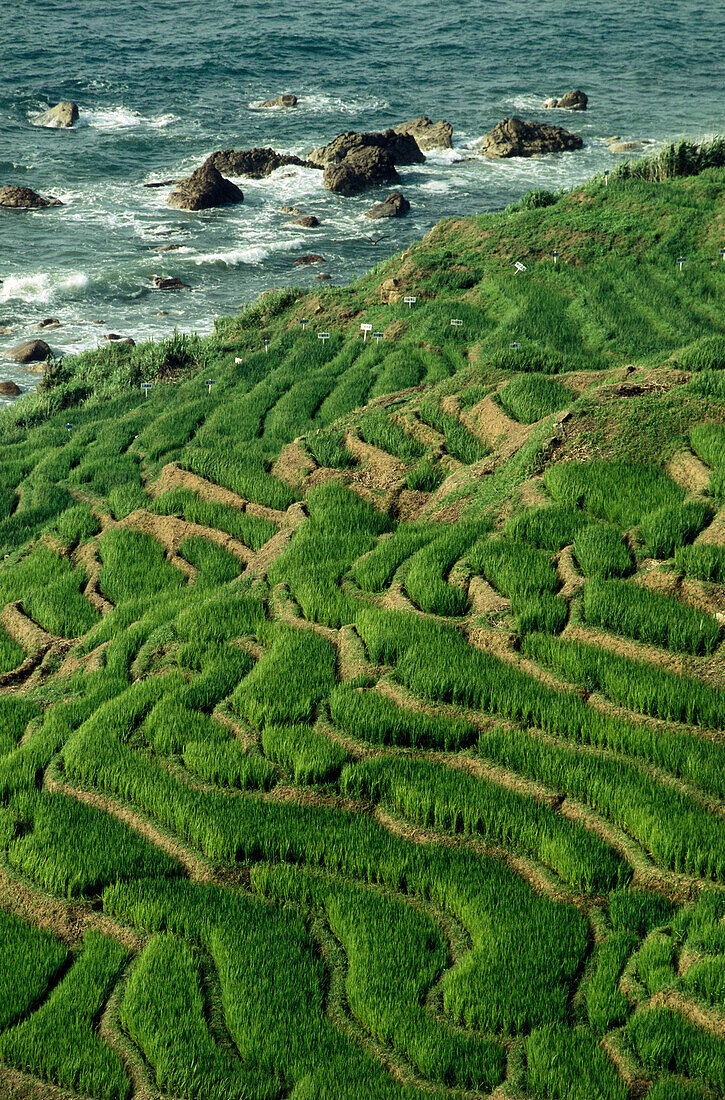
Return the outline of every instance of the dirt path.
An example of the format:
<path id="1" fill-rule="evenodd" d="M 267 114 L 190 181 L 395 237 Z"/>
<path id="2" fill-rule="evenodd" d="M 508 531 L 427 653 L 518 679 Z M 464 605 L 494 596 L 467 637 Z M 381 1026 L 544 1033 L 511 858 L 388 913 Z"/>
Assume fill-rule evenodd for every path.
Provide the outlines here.
<path id="1" fill-rule="evenodd" d="M 562 549 L 556 557 L 556 568 L 562 586 L 558 594 L 563 599 L 570 600 L 582 590 L 587 579 L 579 572 L 573 550 L 573 546 L 569 546 Z"/>
<path id="2" fill-rule="evenodd" d="M 708 1005 L 690 998 L 677 990 L 663 990 L 639 1007 L 638 1012 L 651 1008 L 670 1008 L 686 1019 L 696 1027 L 705 1031 L 721 1040 L 725 1039 L 725 1011 L 714 1006 Z"/>
<path id="3" fill-rule="evenodd" d="M 318 467 L 317 461 L 304 449 L 300 439 L 295 439 L 283 448 L 270 471 L 273 477 L 294 489 L 300 489 L 304 484 L 305 479 Z"/>
<path id="4" fill-rule="evenodd" d="M 178 560 L 178 549 L 185 539 L 193 536 L 202 537 L 225 549 L 247 565 L 254 561 L 256 555 L 245 544 L 229 535 L 216 529 L 189 522 L 174 516 L 157 515 L 140 509 L 129 514 L 118 526 L 140 531 L 156 539 L 165 549 L 172 563 Z"/>
<path id="5" fill-rule="evenodd" d="M 306 507 L 303 502 L 296 502 L 287 510 L 285 525 L 261 547 L 253 557 L 248 567 L 249 572 L 261 576 L 265 575 L 272 564 L 285 550 L 289 544 L 295 532 L 308 518 Z"/>
<path id="6" fill-rule="evenodd" d="M 468 589 L 468 594 L 474 615 L 500 615 L 509 611 L 511 606 L 511 600 L 502 596 L 481 576 L 476 575 L 471 578 Z"/>
<path id="7" fill-rule="evenodd" d="M 1 625 L 7 633 L 26 653 L 33 654 L 41 650 L 44 654 L 52 646 L 59 643 L 63 644 L 66 640 L 47 632 L 26 615 L 22 606 L 22 600 L 17 600 L 5 606 L 0 617 Z"/>
<path id="8" fill-rule="evenodd" d="M 101 563 L 97 555 L 98 539 L 94 539 L 90 542 L 83 544 L 74 555 L 76 564 L 82 567 L 88 578 L 83 593 L 85 597 L 98 613 L 104 616 L 113 608 L 113 603 L 103 595 L 99 587 L 99 580 L 101 568 Z"/>
<path id="9" fill-rule="evenodd" d="M 666 469 L 671 478 L 690 495 L 700 495 L 708 488 L 711 471 L 689 449 L 675 453 L 667 465 Z"/>
<path id="10" fill-rule="evenodd" d="M 707 544 L 719 546 L 725 546 L 725 506 L 718 511 L 713 520 L 698 536 L 695 540 L 695 544 Z"/>
<path id="11" fill-rule="evenodd" d="M 474 434 L 496 450 L 499 461 L 506 461 L 529 440 L 534 426 L 520 424 L 508 417 L 492 395 L 487 395 L 464 416 L 460 419 Z"/>
<path id="12" fill-rule="evenodd" d="M 363 641 L 351 623 L 341 627 L 337 633 L 338 653 L 338 674 L 341 681 L 350 681 L 362 676 L 374 676 L 377 670 L 368 659 Z"/>

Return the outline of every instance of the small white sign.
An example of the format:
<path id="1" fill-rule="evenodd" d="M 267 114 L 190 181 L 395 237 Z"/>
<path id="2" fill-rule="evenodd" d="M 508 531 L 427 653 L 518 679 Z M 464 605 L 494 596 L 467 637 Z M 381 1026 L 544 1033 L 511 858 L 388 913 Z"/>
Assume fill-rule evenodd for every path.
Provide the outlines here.
<path id="1" fill-rule="evenodd" d="M 517 260 L 514 265 L 518 273 L 523 272 L 527 270 L 526 265 Z"/>
<path id="2" fill-rule="evenodd" d="M 384 339 L 384 333 L 382 332 L 373 332 L 371 336 L 377 340 L 375 341 L 379 343 L 380 339 Z"/>
<path id="3" fill-rule="evenodd" d="M 522 345 L 518 342 L 514 342 L 510 343 L 509 348 L 513 350 L 519 349 Z"/>
<path id="4" fill-rule="evenodd" d="M 417 302 L 417 296 L 405 296 L 403 300 L 405 304 L 406 304 L 410 307 Z"/>
<path id="5" fill-rule="evenodd" d="M 372 328 L 373 328 L 372 324 L 363 323 L 359 326 L 364 335 L 364 343 L 366 340 L 368 332 L 372 332 Z"/>
<path id="6" fill-rule="evenodd" d="M 329 339 L 331 333 L 327 332 L 321 332 L 319 333 L 318 334 L 318 339 L 323 341 Z"/>
<path id="7" fill-rule="evenodd" d="M 462 327 L 463 325 L 463 320 L 461 319 L 451 319 L 451 323 L 450 321 L 451 326 L 456 327 Z"/>

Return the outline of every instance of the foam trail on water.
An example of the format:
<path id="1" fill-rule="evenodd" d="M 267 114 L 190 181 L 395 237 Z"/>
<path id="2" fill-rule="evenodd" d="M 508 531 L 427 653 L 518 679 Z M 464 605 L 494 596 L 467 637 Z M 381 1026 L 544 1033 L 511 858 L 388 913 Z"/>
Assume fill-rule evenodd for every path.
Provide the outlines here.
<path id="1" fill-rule="evenodd" d="M 88 285 L 88 276 L 79 272 L 66 275 L 52 275 L 47 273 L 19 276 L 11 275 L 5 278 L 0 286 L 0 302 L 21 301 L 36 305 L 47 305 L 54 297 L 72 295 L 84 290 Z"/>

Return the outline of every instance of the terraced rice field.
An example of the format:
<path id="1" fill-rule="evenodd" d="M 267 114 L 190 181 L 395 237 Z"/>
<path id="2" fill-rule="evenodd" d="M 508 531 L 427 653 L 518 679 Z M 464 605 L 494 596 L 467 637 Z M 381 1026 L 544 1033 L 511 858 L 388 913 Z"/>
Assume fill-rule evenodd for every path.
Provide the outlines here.
<path id="1" fill-rule="evenodd" d="M 673 366 L 620 366 L 512 387 L 510 370 L 476 373 L 479 350 L 400 343 L 394 357 L 339 337 L 324 347 L 283 331 L 267 355 L 245 350 L 242 322 L 220 354 L 216 392 L 208 396 L 193 371 L 145 400 L 130 392 L 3 428 L 6 485 L 0 596 L 0 1095 L 44 1097 L 337 1100 L 436 1097 L 692 1100 L 725 1095 L 725 573 L 719 481 L 725 401 L 702 393 L 698 376 Z M 652 416 L 656 396 L 673 424 L 671 452 L 633 459 L 628 415 Z M 423 461 L 436 475 L 410 488 L 410 474 Z"/>

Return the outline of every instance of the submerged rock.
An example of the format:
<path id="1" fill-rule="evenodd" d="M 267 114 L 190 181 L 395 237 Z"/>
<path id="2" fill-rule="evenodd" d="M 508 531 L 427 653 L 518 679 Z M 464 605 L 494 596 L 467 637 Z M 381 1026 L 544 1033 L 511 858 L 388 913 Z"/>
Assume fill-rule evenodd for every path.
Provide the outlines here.
<path id="1" fill-rule="evenodd" d="M 16 383 L 11 380 L 0 381 L 0 395 L 9 396 L 17 396 L 21 394 L 21 390 Z"/>
<path id="2" fill-rule="evenodd" d="M 295 265 L 297 266 L 314 264 L 327 262 L 325 258 L 316 254 L 306 254 L 295 259 Z"/>
<path id="3" fill-rule="evenodd" d="M 451 148 L 453 128 L 449 122 L 442 120 L 434 123 L 428 116 L 421 116 L 420 118 L 412 120 L 395 127 L 395 132 L 399 134 L 410 135 L 414 138 L 420 150 L 424 151 L 435 148 Z"/>
<path id="4" fill-rule="evenodd" d="M 560 98 L 553 97 L 546 100 L 542 106 L 545 108 L 553 108 L 575 110 L 583 110 L 587 109 L 588 99 L 587 95 L 579 89 L 575 89 L 566 93 Z"/>
<path id="5" fill-rule="evenodd" d="M 617 141 L 608 143 L 609 150 L 613 153 L 618 153 L 627 152 L 643 148 L 644 143 L 640 141 L 630 141 L 618 142 Z"/>
<path id="6" fill-rule="evenodd" d="M 64 205 L 59 199 L 52 197 L 45 199 L 30 188 L 11 185 L 6 185 L 0 188 L 0 206 L 8 208 L 26 209 L 33 208 L 43 208 Z"/>
<path id="7" fill-rule="evenodd" d="M 297 96 L 293 94 L 283 94 L 275 98 L 263 101 L 259 105 L 260 108 L 291 107 L 295 107 L 298 102 Z"/>
<path id="8" fill-rule="evenodd" d="M 493 158 L 524 157 L 554 152 L 575 150 L 583 146 L 582 138 L 565 130 L 564 128 L 530 121 L 526 122 L 514 117 L 504 119 L 483 137 L 478 148 L 485 156 Z"/>
<path id="9" fill-rule="evenodd" d="M 289 224 L 295 224 L 307 228 L 317 228 L 320 224 L 319 219 L 313 215 L 295 217 Z"/>
<path id="10" fill-rule="evenodd" d="M 19 363 L 25 364 L 35 362 L 43 362 L 52 356 L 52 350 L 45 341 L 38 339 L 23 342 L 5 351 L 5 357 Z"/>
<path id="11" fill-rule="evenodd" d="M 70 128 L 79 119 L 79 113 L 77 104 L 72 101 L 62 101 L 46 111 L 37 118 L 33 124 L 48 128 Z"/>
<path id="12" fill-rule="evenodd" d="M 211 163 L 219 172 L 235 176 L 246 176 L 257 179 L 266 177 L 280 167 L 290 165 L 316 168 L 320 166 L 293 155 L 280 154 L 268 147 L 237 151 L 230 149 L 217 151 L 209 157 L 207 163 Z"/>
<path id="13" fill-rule="evenodd" d="M 240 188 L 230 181 L 224 178 L 208 159 L 186 179 L 181 181 L 169 196 L 167 201 L 171 205 L 181 209 L 198 210 L 242 202 L 244 197 Z"/>
<path id="14" fill-rule="evenodd" d="M 391 193 L 383 202 L 377 204 L 366 212 L 365 216 L 372 219 L 404 216 L 410 210 L 410 203 L 399 191 Z"/>
<path id="15" fill-rule="evenodd" d="M 53 329 L 61 327 L 61 322 L 56 318 L 47 318 L 42 320 L 35 326 L 36 330 Z"/>
<path id="16" fill-rule="evenodd" d="M 164 277 L 154 276 L 151 280 L 156 288 L 165 290 L 168 289 L 176 289 L 189 288 L 189 284 L 185 283 L 178 278 L 174 277 Z"/>

